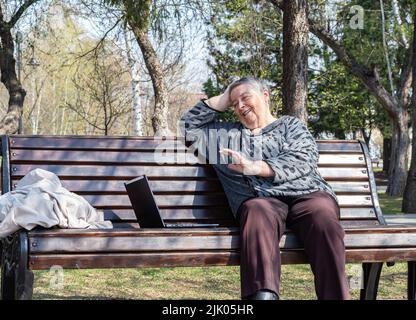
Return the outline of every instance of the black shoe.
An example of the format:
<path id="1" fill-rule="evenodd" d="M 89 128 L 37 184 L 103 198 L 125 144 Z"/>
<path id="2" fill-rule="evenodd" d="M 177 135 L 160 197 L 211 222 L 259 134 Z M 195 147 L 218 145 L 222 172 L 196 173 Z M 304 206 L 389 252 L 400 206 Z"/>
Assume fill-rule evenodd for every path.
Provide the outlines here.
<path id="1" fill-rule="evenodd" d="M 248 300 L 279 300 L 279 295 L 274 292 L 270 290 L 260 289 L 262 290 L 255 291 L 257 292 L 253 294 L 246 298 Z"/>

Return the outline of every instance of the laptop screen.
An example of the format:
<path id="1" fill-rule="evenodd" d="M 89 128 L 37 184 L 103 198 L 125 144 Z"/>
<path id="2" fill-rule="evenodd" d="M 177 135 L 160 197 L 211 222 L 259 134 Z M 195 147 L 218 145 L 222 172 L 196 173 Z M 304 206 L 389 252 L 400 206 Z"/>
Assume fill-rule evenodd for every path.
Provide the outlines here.
<path id="1" fill-rule="evenodd" d="M 161 216 L 152 191 L 149 185 L 146 175 L 143 175 L 136 178 L 125 183 L 126 190 L 129 197 L 138 222 L 141 228 L 161 228 L 165 227 L 163 220 Z"/>

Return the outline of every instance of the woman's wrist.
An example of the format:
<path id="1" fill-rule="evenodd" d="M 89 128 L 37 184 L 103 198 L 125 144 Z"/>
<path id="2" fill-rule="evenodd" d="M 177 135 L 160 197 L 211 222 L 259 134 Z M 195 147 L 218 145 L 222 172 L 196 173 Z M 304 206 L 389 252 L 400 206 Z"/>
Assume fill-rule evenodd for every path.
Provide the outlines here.
<path id="1" fill-rule="evenodd" d="M 257 176 L 266 177 L 273 177 L 275 174 L 273 170 L 267 162 L 260 160 L 255 161 L 255 163 L 257 167 L 257 172 L 258 172 Z"/>
<path id="2" fill-rule="evenodd" d="M 216 96 L 210 98 L 204 101 L 205 103 L 206 104 L 213 109 L 214 109 L 221 112 L 225 111 L 228 107 L 229 105 L 229 101 L 226 95 L 223 92 L 223 94 Z"/>

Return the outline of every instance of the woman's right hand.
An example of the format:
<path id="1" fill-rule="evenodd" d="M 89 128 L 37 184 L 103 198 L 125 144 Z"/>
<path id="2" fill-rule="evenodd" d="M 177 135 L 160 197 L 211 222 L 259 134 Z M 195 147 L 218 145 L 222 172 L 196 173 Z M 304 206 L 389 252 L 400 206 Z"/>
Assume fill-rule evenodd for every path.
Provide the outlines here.
<path id="1" fill-rule="evenodd" d="M 227 86 L 227 89 L 221 94 L 217 96 L 209 98 L 208 100 L 205 100 L 205 103 L 212 108 L 221 112 L 225 111 L 230 105 L 231 103 L 230 98 L 229 89 Z"/>

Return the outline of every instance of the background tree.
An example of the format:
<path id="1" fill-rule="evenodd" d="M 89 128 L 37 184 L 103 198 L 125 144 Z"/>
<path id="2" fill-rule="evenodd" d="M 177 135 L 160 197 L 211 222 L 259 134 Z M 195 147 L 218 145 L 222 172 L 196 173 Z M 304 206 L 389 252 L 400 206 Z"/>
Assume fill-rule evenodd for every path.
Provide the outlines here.
<path id="1" fill-rule="evenodd" d="M 339 60 L 350 73 L 358 78 L 361 82 L 384 108 L 391 119 L 393 126 L 391 161 L 389 171 L 387 194 L 394 196 L 403 195 L 407 175 L 408 161 L 408 151 L 410 142 L 408 133 L 409 115 L 408 111 L 409 105 L 411 74 L 411 52 L 410 47 L 400 41 L 401 37 L 393 37 L 388 41 L 396 42 L 394 55 L 388 55 L 395 58 L 394 64 L 397 72 L 385 72 L 386 77 L 380 76 L 380 69 L 385 70 L 386 62 L 381 65 L 368 62 L 368 55 L 358 55 L 357 52 L 364 52 L 361 47 L 372 43 L 368 38 L 362 36 L 360 27 L 355 29 L 349 28 L 347 33 L 344 28 L 337 25 L 333 33 L 328 31 L 319 21 L 320 14 L 315 14 L 310 10 L 309 30 L 325 44 L 333 50 Z M 344 10 L 339 11 L 345 18 L 337 17 L 338 21 L 351 21 L 350 9 L 354 4 L 378 13 L 385 11 L 384 6 L 390 5 L 382 2 L 366 1 L 351 1 L 342 3 Z M 410 12 L 409 7 L 412 2 L 403 0 L 400 4 L 399 13 L 400 17 L 406 12 Z M 383 19 L 379 18 L 378 32 L 372 34 L 381 34 L 386 33 L 383 27 Z M 279 10 L 283 10 L 283 2 L 276 0 L 270 0 Z M 371 27 L 375 20 L 371 19 L 361 20 L 362 24 L 367 21 Z M 382 53 L 385 57 L 385 47 L 383 42 L 379 42 Z M 391 92 L 391 81 L 395 84 L 395 91 Z M 396 35 L 389 25 L 386 30 L 392 30 L 392 34 Z M 388 23 L 392 23 L 392 19 L 389 19 Z M 400 35 L 404 34 L 401 28 Z M 399 27 L 404 29 L 404 24 Z"/>
<path id="2" fill-rule="evenodd" d="M 413 94 L 411 99 L 412 115 L 413 134 L 412 147 L 412 152 L 410 169 L 408 173 L 407 181 L 404 194 L 403 200 L 402 211 L 407 212 L 416 213 L 416 136 L 415 132 L 416 124 L 416 62 L 416 5 L 413 11 L 413 34 L 412 49 L 413 53 L 412 58 L 412 88 Z"/>
<path id="3" fill-rule="evenodd" d="M 80 116 L 92 129 L 88 134 L 94 134 L 97 129 L 99 134 L 108 135 L 118 119 L 131 111 L 130 104 L 130 98 L 127 82 L 126 76 L 128 76 L 127 66 L 123 64 L 124 61 L 120 58 L 121 54 L 112 54 L 104 44 L 94 56 L 93 60 L 90 59 L 86 62 L 78 64 L 78 68 L 83 68 L 84 73 L 77 73 L 71 81 L 77 91 L 77 96 L 75 100 L 67 102 L 65 106 Z M 125 123 L 124 133 L 128 133 L 128 127 Z"/>
<path id="4" fill-rule="evenodd" d="M 211 5 L 211 18 L 207 20 L 211 27 L 208 31 L 208 42 L 210 57 L 208 64 L 212 71 L 212 76 L 204 85 L 204 91 L 210 96 L 215 95 L 222 91 L 233 79 L 248 75 L 254 75 L 264 79 L 270 84 L 272 89 L 273 111 L 276 115 L 286 113 L 282 108 L 283 48 L 283 27 L 282 11 L 276 11 L 269 1 L 227 1 L 224 3 Z M 378 106 L 373 99 L 369 99 L 366 89 L 362 87 L 359 81 L 350 77 L 331 50 L 315 37 L 311 37 L 309 41 L 308 53 L 311 63 L 308 69 L 309 86 L 308 107 L 312 119 L 320 121 L 309 121 L 310 128 L 317 137 L 326 132 L 334 133 L 337 138 L 344 138 L 348 132 L 359 131 L 365 133 L 365 139 L 370 140 L 371 128 L 380 123 L 376 110 Z M 226 118 L 233 119 L 232 113 L 227 113 Z M 326 16 L 322 14 L 322 21 L 326 21 Z"/>
<path id="5" fill-rule="evenodd" d="M 0 134 L 16 133 L 18 129 L 20 119 L 22 116 L 24 101 L 26 93 L 19 80 L 16 73 L 16 61 L 14 57 L 14 40 L 12 30 L 16 25 L 16 24 L 30 7 L 40 0 L 26 0 L 24 1 L 15 1 L 13 4 L 8 1 L 0 1 L 0 63 L 1 81 L 7 90 L 9 95 L 8 108 L 7 113 L 0 123 Z"/>
<path id="6" fill-rule="evenodd" d="M 123 0 L 122 3 L 124 8 L 125 18 L 133 33 L 142 52 L 145 63 L 152 81 L 155 99 L 154 100 L 154 114 L 152 118 L 152 124 L 154 132 L 159 135 L 169 135 L 169 131 L 167 119 L 168 111 L 168 102 L 166 86 L 164 78 L 162 66 L 149 38 L 148 33 L 149 33 L 152 4 L 152 0 Z"/>
<path id="7" fill-rule="evenodd" d="M 290 115 L 300 118 L 303 122 L 307 123 L 307 110 L 306 106 L 307 102 L 308 86 L 308 36 L 309 30 L 308 26 L 307 5 L 306 0 L 283 1 L 283 80 L 282 93 L 284 113 Z"/>

